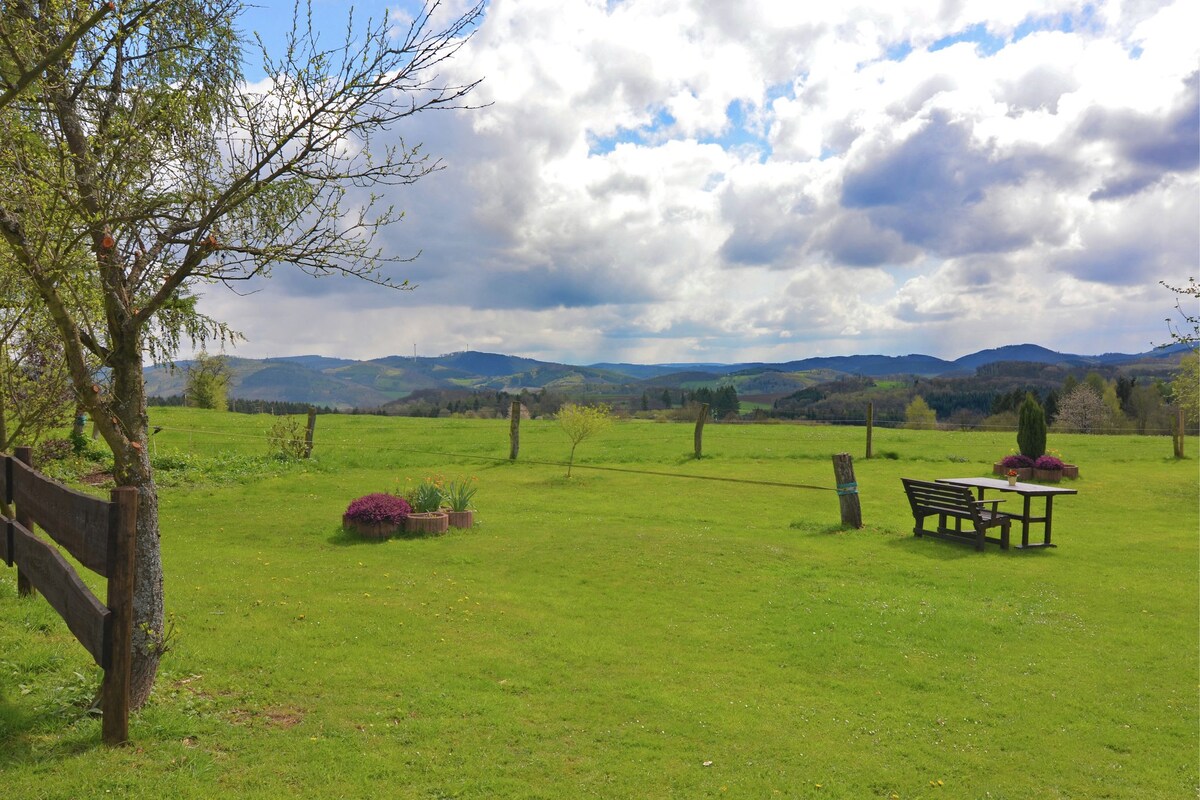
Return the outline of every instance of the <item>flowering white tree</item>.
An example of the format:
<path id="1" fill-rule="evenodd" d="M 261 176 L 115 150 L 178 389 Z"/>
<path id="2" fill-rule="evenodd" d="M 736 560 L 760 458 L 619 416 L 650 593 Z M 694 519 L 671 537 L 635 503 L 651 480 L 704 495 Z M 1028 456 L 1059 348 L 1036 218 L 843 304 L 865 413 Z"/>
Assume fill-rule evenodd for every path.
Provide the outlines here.
<path id="1" fill-rule="evenodd" d="M 1057 431 L 1078 433 L 1099 433 L 1113 426 L 1112 410 L 1090 384 L 1084 383 L 1078 385 L 1059 400 L 1058 410 L 1054 426 Z"/>

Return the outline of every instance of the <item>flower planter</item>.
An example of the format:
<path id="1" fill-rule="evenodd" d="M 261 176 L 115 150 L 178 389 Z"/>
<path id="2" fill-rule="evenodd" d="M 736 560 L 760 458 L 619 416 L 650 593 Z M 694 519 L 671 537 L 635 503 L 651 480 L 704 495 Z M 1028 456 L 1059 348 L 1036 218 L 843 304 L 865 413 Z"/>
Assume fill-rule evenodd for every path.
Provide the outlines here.
<path id="1" fill-rule="evenodd" d="M 1075 479 L 1079 478 L 1079 470 L 1078 465 L 1068 464 L 1063 467 L 1062 473 L 1064 478 Z"/>
<path id="2" fill-rule="evenodd" d="M 1064 471 L 1060 469 L 1035 469 L 1033 471 L 1033 476 L 1035 480 L 1046 482 L 1057 483 L 1063 478 Z"/>
<path id="3" fill-rule="evenodd" d="M 344 530 L 355 534 L 365 539 L 378 540 L 384 540 L 399 532 L 401 528 L 400 523 L 380 522 L 365 522 L 349 519 L 344 516 L 342 522 Z"/>
<path id="4" fill-rule="evenodd" d="M 406 532 L 420 535 L 445 533 L 449 526 L 449 519 L 446 512 L 437 512 L 413 513 L 406 518 L 404 528 Z"/>
<path id="5" fill-rule="evenodd" d="M 1031 478 L 1033 473 L 1033 469 L 1029 467 L 1015 468 L 1018 481 L 1025 481 Z M 1010 468 L 1006 467 L 1000 462 L 993 463 L 993 474 L 1006 478 Z"/>
<path id="6" fill-rule="evenodd" d="M 456 528 L 467 529 L 473 527 L 473 510 L 466 510 L 462 511 L 447 511 L 449 525 Z"/>

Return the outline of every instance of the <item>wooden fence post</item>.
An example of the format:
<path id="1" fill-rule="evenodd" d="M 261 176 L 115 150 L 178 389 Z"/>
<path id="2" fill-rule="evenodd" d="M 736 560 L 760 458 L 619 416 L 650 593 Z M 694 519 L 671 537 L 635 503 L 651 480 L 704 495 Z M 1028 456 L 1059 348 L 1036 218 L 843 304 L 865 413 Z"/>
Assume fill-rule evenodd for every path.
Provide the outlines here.
<path id="1" fill-rule="evenodd" d="M 874 406 L 873 402 L 868 402 L 866 415 L 866 445 L 865 458 L 870 460 L 873 456 L 873 448 L 872 444 L 873 434 L 873 418 Z"/>
<path id="2" fill-rule="evenodd" d="M 101 692 L 102 718 L 102 741 L 107 745 L 119 745 L 128 741 L 129 701 L 131 684 L 133 612 L 132 603 L 135 575 L 135 546 L 138 492 L 134 487 L 122 487 L 111 490 L 110 498 L 107 605 L 112 612 L 110 632 L 107 643 L 107 660 Z"/>
<path id="3" fill-rule="evenodd" d="M 510 460 L 514 461 L 518 458 L 519 444 L 519 428 L 521 413 L 521 404 L 519 400 L 513 400 L 511 404 L 510 417 Z"/>
<path id="4" fill-rule="evenodd" d="M 17 570 L 17 583 L 18 595 L 24 597 L 30 597 L 35 594 L 35 590 L 28 576 L 24 574 L 18 565 Z M 14 457 L 29 467 L 33 467 L 32 450 L 28 445 L 14 448 Z M 15 517 L 16 522 L 30 532 L 34 531 L 34 524 L 30 515 L 25 511 L 18 507 Z"/>
<path id="5" fill-rule="evenodd" d="M 852 462 L 852 457 L 847 453 L 841 453 L 833 456 L 833 463 L 837 485 L 837 493 L 839 497 L 842 524 L 851 526 L 857 529 L 863 528 L 860 503 Z"/>
<path id="6" fill-rule="evenodd" d="M 702 434 L 705 422 L 707 418 L 709 409 L 709 404 L 701 404 L 695 427 L 694 438 L 694 457 L 699 460 L 702 456 Z"/>
<path id="7" fill-rule="evenodd" d="M 1174 454 L 1175 458 L 1180 459 L 1184 458 L 1185 426 L 1185 414 L 1183 408 L 1178 408 L 1176 415 L 1174 435 Z"/>
<path id="8" fill-rule="evenodd" d="M 313 442 L 316 419 L 316 409 L 310 407 L 308 411 L 307 424 L 305 438 L 305 442 L 304 459 L 310 458 L 313 447 Z"/>

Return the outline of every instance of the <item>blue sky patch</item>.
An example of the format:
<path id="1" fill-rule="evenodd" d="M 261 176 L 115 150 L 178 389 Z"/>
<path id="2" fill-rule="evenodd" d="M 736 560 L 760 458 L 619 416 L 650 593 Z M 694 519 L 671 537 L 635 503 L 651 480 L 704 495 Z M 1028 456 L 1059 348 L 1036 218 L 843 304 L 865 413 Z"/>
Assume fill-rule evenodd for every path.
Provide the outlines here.
<path id="1" fill-rule="evenodd" d="M 606 155 L 614 151 L 619 144 L 647 145 L 663 138 L 662 132 L 675 124 L 677 120 L 664 108 L 659 109 L 651 123 L 634 129 L 621 128 L 615 135 L 604 137 L 597 137 L 589 135 L 589 156 L 600 155 Z"/>
<path id="2" fill-rule="evenodd" d="M 971 26 L 957 33 L 937 40 L 928 47 L 928 52 L 935 52 L 963 42 L 973 43 L 981 54 L 987 56 L 993 55 L 1004 47 L 1006 43 L 1005 39 L 990 32 L 984 24 L 980 23 Z"/>

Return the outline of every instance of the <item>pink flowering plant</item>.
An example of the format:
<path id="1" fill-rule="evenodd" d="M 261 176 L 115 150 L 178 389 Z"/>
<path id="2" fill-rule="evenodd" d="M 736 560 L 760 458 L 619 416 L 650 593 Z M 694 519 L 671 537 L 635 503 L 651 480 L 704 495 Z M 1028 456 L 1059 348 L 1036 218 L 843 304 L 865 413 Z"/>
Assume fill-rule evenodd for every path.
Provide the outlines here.
<path id="1" fill-rule="evenodd" d="M 1034 467 L 1034 460 L 1022 454 L 1011 454 L 1002 459 L 1001 464 L 1005 469 L 1022 469 Z"/>
<path id="2" fill-rule="evenodd" d="M 344 520 L 367 524 L 377 524 L 381 523 L 400 524 L 411 514 L 412 509 L 410 505 L 404 498 L 384 493 L 374 493 L 359 498 L 351 502 L 344 515 Z"/>
<path id="3" fill-rule="evenodd" d="M 1063 461 L 1055 456 L 1043 455 L 1034 462 L 1034 468 L 1042 470 L 1062 470 L 1065 466 Z"/>

